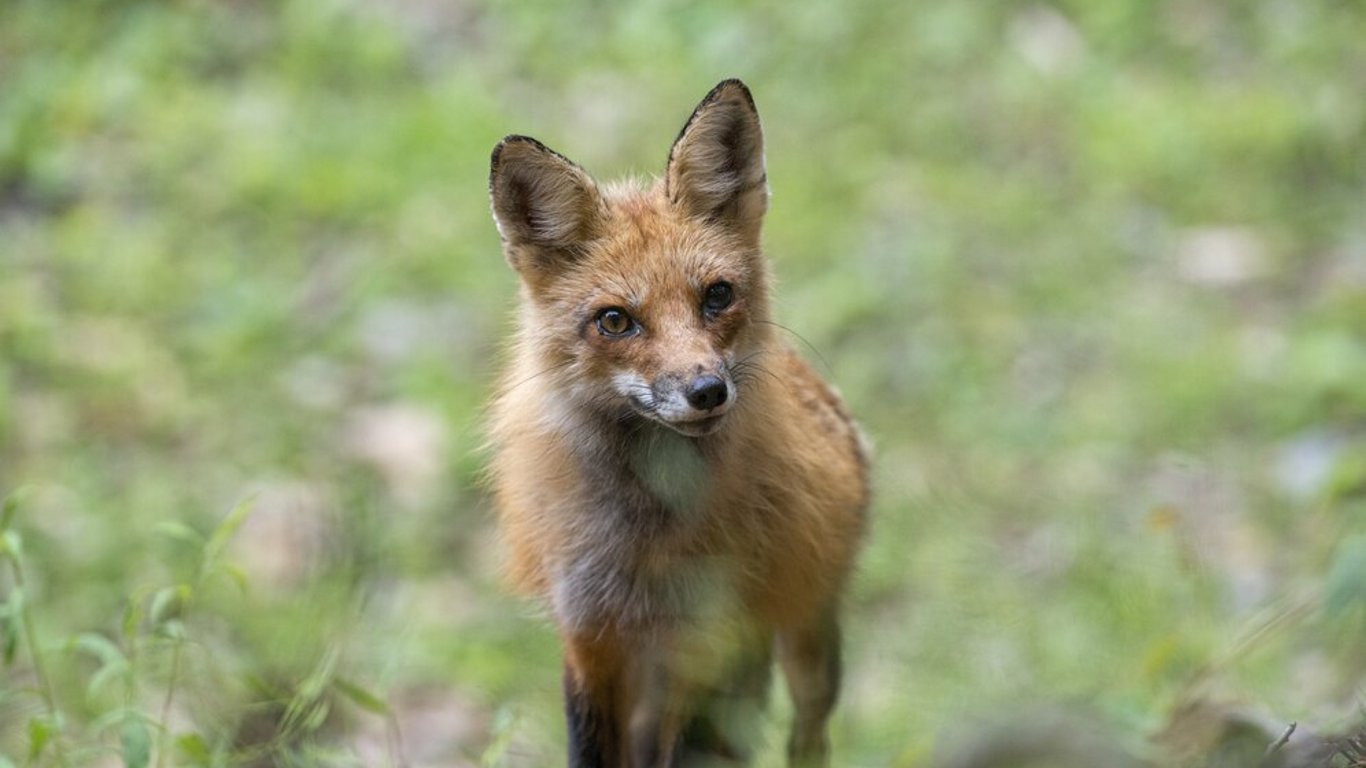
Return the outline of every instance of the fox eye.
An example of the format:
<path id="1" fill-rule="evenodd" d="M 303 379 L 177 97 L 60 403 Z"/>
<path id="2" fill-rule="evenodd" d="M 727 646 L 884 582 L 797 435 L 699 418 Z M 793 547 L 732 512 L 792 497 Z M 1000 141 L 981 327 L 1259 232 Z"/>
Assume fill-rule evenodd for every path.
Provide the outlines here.
<path id="1" fill-rule="evenodd" d="M 596 317 L 596 324 L 600 333 L 606 336 L 617 337 L 626 335 L 635 329 L 636 325 L 635 321 L 622 309 L 613 307 L 601 310 Z"/>
<path id="2" fill-rule="evenodd" d="M 710 313 L 715 313 L 725 309 L 733 302 L 733 287 L 727 282 L 718 282 L 709 286 L 705 292 L 703 302 L 703 309 Z"/>

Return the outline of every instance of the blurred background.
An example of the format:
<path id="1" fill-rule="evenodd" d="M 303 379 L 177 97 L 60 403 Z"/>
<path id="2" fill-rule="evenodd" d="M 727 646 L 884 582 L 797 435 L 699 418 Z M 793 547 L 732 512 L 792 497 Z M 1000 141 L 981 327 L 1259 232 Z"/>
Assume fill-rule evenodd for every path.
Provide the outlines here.
<path id="1" fill-rule="evenodd" d="M 1251 765 L 1292 720 L 1303 735 L 1352 733 L 1366 704 L 1366 8 L 1332 0 L 1114 0 L 1110 2 L 643 2 L 625 5 L 487 0 L 7 1 L 0 9 L 0 643 L 0 765 L 296 765 L 549 766 L 562 760 L 558 641 L 538 610 L 501 592 L 491 511 L 479 485 L 481 425 L 517 293 L 488 212 L 487 155 L 504 133 L 532 134 L 604 178 L 662 172 L 669 144 L 695 104 L 720 78 L 745 78 L 764 117 L 772 199 L 765 240 L 780 279 L 779 316 L 861 417 L 877 443 L 875 522 L 847 608 L 847 678 L 833 733 L 840 766 L 1023 765 L 1038 751 L 1075 754 L 1075 765 Z M 779 766 L 787 706 L 776 692 L 764 766 Z M 1238 727 L 1254 728 L 1252 759 L 1215 755 Z"/>

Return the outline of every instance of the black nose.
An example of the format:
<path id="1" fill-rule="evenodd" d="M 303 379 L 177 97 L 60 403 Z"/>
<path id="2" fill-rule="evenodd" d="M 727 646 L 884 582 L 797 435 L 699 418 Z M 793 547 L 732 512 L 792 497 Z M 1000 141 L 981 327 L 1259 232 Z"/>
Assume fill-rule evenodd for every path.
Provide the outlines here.
<path id="1" fill-rule="evenodd" d="M 692 407 L 698 410 L 710 410 L 719 406 L 726 402 L 728 395 L 726 383 L 719 377 L 712 375 L 705 375 L 699 377 L 692 382 L 686 394 L 687 400 Z"/>

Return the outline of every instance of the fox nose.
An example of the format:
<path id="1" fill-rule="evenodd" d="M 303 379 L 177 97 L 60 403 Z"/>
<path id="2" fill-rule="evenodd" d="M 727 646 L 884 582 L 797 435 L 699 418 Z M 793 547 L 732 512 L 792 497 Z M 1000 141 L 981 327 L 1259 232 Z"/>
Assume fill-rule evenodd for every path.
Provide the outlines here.
<path id="1" fill-rule="evenodd" d="M 720 378 L 714 375 L 704 375 L 695 379 L 690 385 L 686 394 L 687 401 L 695 409 L 703 411 L 714 409 L 725 403 L 728 396 L 726 383 Z"/>

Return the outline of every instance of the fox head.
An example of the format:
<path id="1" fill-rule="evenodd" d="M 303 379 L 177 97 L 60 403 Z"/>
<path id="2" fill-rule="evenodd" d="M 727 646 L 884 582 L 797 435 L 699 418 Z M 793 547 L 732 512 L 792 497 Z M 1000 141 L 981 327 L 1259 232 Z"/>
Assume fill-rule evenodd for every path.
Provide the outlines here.
<path id="1" fill-rule="evenodd" d="M 507 136 L 492 151 L 490 185 L 493 211 L 508 262 L 519 274 L 523 287 L 522 344 L 533 347 L 538 363 L 560 383 L 555 396 L 619 418 L 645 417 L 693 438 L 716 432 L 741 399 L 768 330 L 768 272 L 760 250 L 760 229 L 768 198 L 760 121 L 748 88 L 736 79 L 718 84 L 697 107 L 672 146 L 663 177 L 648 188 L 633 184 L 600 185 L 578 165 L 527 136 Z"/>

